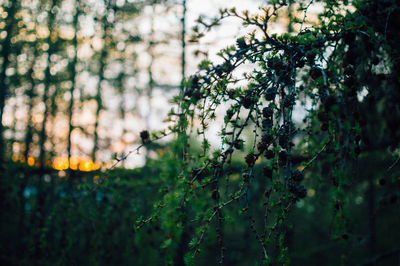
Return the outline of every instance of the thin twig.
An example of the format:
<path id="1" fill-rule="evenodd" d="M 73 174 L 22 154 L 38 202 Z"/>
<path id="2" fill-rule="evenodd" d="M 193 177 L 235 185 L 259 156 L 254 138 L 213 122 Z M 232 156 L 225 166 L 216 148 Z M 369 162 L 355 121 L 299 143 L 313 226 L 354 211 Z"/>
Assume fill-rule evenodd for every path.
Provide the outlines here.
<path id="1" fill-rule="evenodd" d="M 307 15 L 308 8 L 310 7 L 313 2 L 313 0 L 311 0 L 308 4 L 304 10 L 304 14 L 303 21 L 302 20 L 299 32 L 303 31 L 302 30 L 303 25 L 306 19 Z"/>
<path id="2" fill-rule="evenodd" d="M 327 144 L 325 144 L 321 150 L 317 152 L 311 160 L 307 162 L 307 163 L 304 167 L 302 171 L 303 171 L 311 165 L 318 157 L 326 148 Z"/>
<path id="3" fill-rule="evenodd" d="M 387 168 L 387 172 L 391 171 L 391 170 L 400 160 L 400 156 Z"/>
<path id="4" fill-rule="evenodd" d="M 139 153 L 140 149 L 146 145 L 148 143 L 143 143 L 136 147 L 135 149 L 131 150 L 124 155 L 120 158 L 118 158 L 117 157 L 116 162 L 109 168 L 105 170 L 108 171 L 112 170 L 121 162 L 127 159 L 131 154 L 135 152 Z M 158 136 L 152 140 L 150 141 L 156 141 L 161 139 L 173 133 L 174 132 L 168 132 L 170 133 L 165 133 L 160 136 Z"/>

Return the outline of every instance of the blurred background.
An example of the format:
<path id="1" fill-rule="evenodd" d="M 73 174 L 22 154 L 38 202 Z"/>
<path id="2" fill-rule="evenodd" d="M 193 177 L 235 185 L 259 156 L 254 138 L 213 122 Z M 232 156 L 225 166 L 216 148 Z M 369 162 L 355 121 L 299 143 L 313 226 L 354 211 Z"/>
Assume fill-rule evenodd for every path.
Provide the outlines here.
<path id="1" fill-rule="evenodd" d="M 199 62 L 206 58 L 217 64 L 223 61 L 217 54 L 220 49 L 235 44 L 237 38 L 252 31 L 252 27 L 244 28 L 239 20 L 229 19 L 205 34 L 198 42 L 192 42 L 192 28 L 198 24 L 198 17 L 210 22 L 221 7 L 256 12 L 266 2 L 261 0 L 147 0 L 0 0 L 0 102 L 1 106 L 0 155 L 7 163 L 0 173 L 1 241 L 0 262 L 4 265 L 166 265 L 183 265 L 184 255 L 191 240 L 184 232 L 193 235 L 199 228 L 194 222 L 183 229 L 176 225 L 181 219 L 176 211 L 179 194 L 173 190 L 182 165 L 174 156 L 173 139 L 168 137 L 131 154 L 106 176 L 98 170 L 110 168 L 117 158 L 123 157 L 141 144 L 140 132 L 162 130 L 168 127 L 167 114 L 173 106 L 170 100 L 180 92 L 183 79 L 195 73 Z M 290 216 L 284 239 L 278 239 L 288 245 L 292 265 L 353 265 L 379 254 L 391 265 L 398 262 L 399 217 L 398 212 L 399 167 L 395 163 L 391 172 L 383 173 L 394 162 L 393 155 L 385 145 L 365 153 L 349 164 L 348 171 L 355 180 L 346 187 L 346 204 L 334 199 L 343 197 L 329 181 L 331 167 L 336 159 L 328 156 L 305 176 L 307 197 L 299 201 Z M 226 210 L 227 222 L 224 229 L 228 253 L 226 265 L 254 265 L 260 262 L 260 248 L 249 227 L 248 219 L 239 213 L 241 208 L 228 206 Z M 263 229 L 264 189 L 268 181 L 262 178 L 262 162 L 255 165 L 254 182 L 249 193 L 253 208 L 250 212 L 256 219 L 257 226 Z M 218 255 L 215 231 L 210 229 L 198 258 L 198 265 L 215 262 Z M 269 27 L 269 33 L 281 33 L 298 26 L 289 24 L 290 5 Z M 246 166 L 242 160 L 246 152 L 239 152 L 238 157 L 233 159 L 231 181 L 235 185 L 240 184 L 240 175 Z M 221 129 L 225 109 L 221 108 L 221 115 L 210 125 L 208 135 L 213 146 L 221 142 L 217 134 Z M 135 230 L 137 222 L 151 216 L 161 203 L 169 202 L 162 215 L 141 230 Z M 293 117 L 300 128 L 305 113 L 308 104 L 296 106 Z M 311 1 L 307 19 L 313 21 L 322 9 L 322 4 Z M 200 204 L 192 206 L 196 214 L 212 208 Z M 370 111 L 367 118 L 381 121 L 382 113 Z M 210 195 L 204 193 L 195 198 L 200 202 L 210 202 Z M 193 150 L 200 144 L 194 143 Z"/>
<path id="2" fill-rule="evenodd" d="M 91 1 L 56 0 L 52 1 L 22 1 L 1 1 L 0 37 L 2 48 L 2 88 L 7 86 L 4 111 L 2 115 L 6 154 L 11 155 L 13 161 L 25 161 L 32 165 L 46 164 L 60 170 L 68 168 L 68 158 L 71 158 L 71 169 L 93 170 L 109 164 L 114 153 L 121 156 L 136 147 L 139 140 L 139 132 L 145 129 L 150 131 L 164 129 L 168 125 L 163 122 L 171 106 L 168 100 L 178 94 L 182 78 L 195 72 L 197 64 L 206 57 L 217 61 L 216 53 L 222 48 L 234 43 L 236 35 L 245 33 L 239 20 L 232 20 L 216 30 L 212 30 L 200 43 L 189 43 L 192 28 L 199 16 L 210 18 L 217 15 L 220 8 L 236 6 L 240 9 L 256 10 L 260 1 L 207 1 L 191 0 L 184 3 L 180 1 L 127 1 L 123 0 Z M 144 156 L 129 156 L 124 162 L 125 167 L 143 166 Z"/>

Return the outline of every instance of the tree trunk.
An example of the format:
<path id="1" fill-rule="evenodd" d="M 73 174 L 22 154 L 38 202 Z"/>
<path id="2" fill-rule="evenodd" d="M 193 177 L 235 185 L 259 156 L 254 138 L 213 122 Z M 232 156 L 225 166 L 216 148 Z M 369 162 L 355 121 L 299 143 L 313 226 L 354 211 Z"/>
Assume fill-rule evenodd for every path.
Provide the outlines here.
<path id="1" fill-rule="evenodd" d="M 34 72 L 34 67 L 36 60 L 38 51 L 37 46 L 37 44 L 35 44 L 34 49 L 32 63 L 30 70 L 28 71 L 27 75 L 29 82 L 29 90 L 26 92 L 28 97 L 28 110 L 27 125 L 25 135 L 25 146 L 24 155 L 25 161 L 28 161 L 30 150 L 30 146 L 32 142 L 33 134 L 33 130 L 32 113 L 34 101 L 33 102 L 35 91 L 35 81 L 33 76 Z"/>
<path id="2" fill-rule="evenodd" d="M 79 3 L 77 0 L 76 5 L 76 12 L 74 18 L 73 25 L 75 32 L 74 37 L 72 41 L 74 47 L 75 53 L 72 61 L 70 65 L 71 79 L 72 82 L 70 90 L 70 100 L 68 110 L 68 122 L 69 126 L 68 131 L 68 144 L 67 148 L 68 158 L 68 165 L 70 168 L 71 154 L 72 141 L 71 137 L 73 128 L 72 121 L 74 102 L 74 92 L 76 84 L 76 68 L 77 62 L 78 44 L 77 37 L 78 29 L 79 7 Z"/>
<path id="3" fill-rule="evenodd" d="M 96 153 L 98 149 L 98 138 L 99 140 L 98 132 L 100 113 L 100 112 L 103 108 L 101 93 L 102 89 L 102 83 L 105 79 L 104 74 L 106 64 L 107 54 L 107 43 L 105 42 L 103 48 L 101 52 L 100 61 L 99 76 L 99 80 L 97 88 L 97 93 L 96 98 L 97 106 L 95 118 L 94 133 L 94 137 L 92 153 L 92 161 L 95 162 L 96 160 Z M 105 14 L 102 20 L 103 26 L 103 37 L 106 37 L 106 34 L 109 27 L 109 24 L 107 20 L 106 16 Z"/>
<path id="4" fill-rule="evenodd" d="M 47 103 L 49 96 L 49 90 L 51 83 L 51 72 L 50 74 L 51 61 L 50 59 L 52 54 L 54 53 L 54 49 L 51 38 L 52 29 L 54 22 L 55 18 L 55 14 L 53 12 L 49 12 L 48 15 L 49 17 L 47 25 L 50 33 L 47 39 L 47 42 L 49 46 L 48 50 L 47 65 L 45 70 L 44 91 L 42 97 L 42 101 L 45 107 L 44 114 L 43 112 L 43 117 L 41 129 L 39 140 L 39 150 L 40 148 L 39 156 L 39 160 L 40 166 L 42 169 L 45 165 L 45 151 L 46 133 L 46 125 L 48 117 L 49 109 L 49 104 Z M 52 0 L 51 11 L 56 5 L 56 0 Z"/>
<path id="5" fill-rule="evenodd" d="M 17 1 L 11 1 L 11 5 L 7 10 L 8 16 L 6 21 L 5 28 L 7 34 L 2 44 L 1 56 L 3 60 L 2 68 L 0 74 L 0 166 L 1 168 L 4 162 L 5 150 L 5 143 L 3 135 L 4 127 L 2 122 L 3 120 L 3 116 L 6 98 L 8 93 L 8 85 L 6 79 L 6 71 L 9 64 L 9 56 L 11 52 L 11 38 L 13 29 L 15 25 L 15 16 L 17 8 Z"/>

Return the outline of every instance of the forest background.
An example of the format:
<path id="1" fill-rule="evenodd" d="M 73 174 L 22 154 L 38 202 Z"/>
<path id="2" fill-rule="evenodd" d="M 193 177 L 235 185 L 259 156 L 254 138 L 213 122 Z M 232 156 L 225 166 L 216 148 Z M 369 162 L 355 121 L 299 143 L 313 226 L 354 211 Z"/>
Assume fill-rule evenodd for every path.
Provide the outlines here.
<path id="1" fill-rule="evenodd" d="M 400 262 L 399 231 L 399 162 L 400 124 L 399 35 L 395 27 L 400 24 L 400 8 L 395 0 L 355 1 L 202 1 L 46 0 L 4 1 L 0 2 L 0 39 L 1 43 L 0 94 L 1 128 L 0 132 L 1 262 L 5 265 L 201 265 L 208 263 L 235 265 L 263 264 L 278 265 L 395 265 Z"/>

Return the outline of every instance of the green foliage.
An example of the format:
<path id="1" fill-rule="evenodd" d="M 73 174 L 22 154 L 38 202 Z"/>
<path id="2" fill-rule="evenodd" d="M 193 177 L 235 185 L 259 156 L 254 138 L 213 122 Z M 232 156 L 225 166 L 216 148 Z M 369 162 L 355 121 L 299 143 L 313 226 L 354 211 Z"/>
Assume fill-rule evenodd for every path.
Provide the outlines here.
<path id="1" fill-rule="evenodd" d="M 184 164 L 177 183 L 183 186 L 176 196 L 185 195 L 189 186 L 196 199 L 187 198 L 187 206 L 194 206 L 202 195 L 209 198 L 208 203 L 201 201 L 206 210 L 180 208 L 184 222 L 189 217 L 204 216 L 203 221 L 192 220 L 193 225 L 202 229 L 192 234 L 197 243 L 187 242 L 195 259 L 202 245 L 207 246 L 213 238 L 220 263 L 230 264 L 229 260 L 237 251 L 228 249 L 226 235 L 232 227 L 225 220 L 225 215 L 236 221 L 246 218 L 260 253 L 258 262 L 277 264 L 295 263 L 289 237 L 296 229 L 296 224 L 290 214 L 305 205 L 310 210 L 315 209 L 313 201 L 306 199 L 313 196 L 324 186 L 325 204 L 335 203 L 331 223 L 322 223 L 330 229 L 326 241 L 332 241 L 332 247 L 342 246 L 349 251 L 355 240 L 351 222 L 352 214 L 349 210 L 354 194 L 370 202 L 365 223 L 370 225 L 367 242 L 370 251 L 377 252 L 376 217 L 373 213 L 377 203 L 375 192 L 366 195 L 355 192 L 367 182 L 370 191 L 375 191 L 376 171 L 364 179 L 354 180 L 354 175 L 363 155 L 369 154 L 370 149 L 379 149 L 383 157 L 387 158 L 386 148 L 398 149 L 399 134 L 393 132 L 385 136 L 387 143 L 375 138 L 374 126 L 368 125 L 369 120 L 379 116 L 378 98 L 390 105 L 391 100 L 383 95 L 390 95 L 398 100 L 398 83 L 381 78 L 375 79 L 380 75 L 373 66 L 371 58 L 377 54 L 390 64 L 387 77 L 395 75 L 397 59 L 390 52 L 399 48 L 396 44 L 388 45 L 391 39 L 376 31 L 379 27 L 366 10 L 382 3 L 378 1 L 363 1 L 358 10 L 341 12 L 347 2 L 325 1 L 324 11 L 318 15 L 319 21 L 314 26 L 305 28 L 308 6 L 301 9 L 304 13 L 303 21 L 297 18 L 290 22 L 300 24 L 300 30 L 276 35 L 269 34 L 268 25 L 286 7 L 286 2 L 277 1 L 268 9 L 264 9 L 262 14 L 239 13 L 234 9 L 221 11 L 219 19 L 234 17 L 241 19 L 245 26 L 251 25 L 258 29 L 260 38 L 253 33 L 246 37 L 236 39 L 236 47 L 230 46 L 218 54 L 223 60 L 218 66 L 204 60 L 199 66 L 199 71 L 189 79 L 178 105 L 182 111 L 176 118 L 175 132 L 179 132 L 178 141 L 184 142 L 190 132 L 203 143 L 203 152 L 199 155 L 188 146 L 182 150 Z M 210 147 L 206 132 L 209 124 L 226 109 L 220 135 L 221 141 L 220 147 Z M 363 257 L 351 256 L 351 251 L 345 252 L 341 248 L 337 254 L 340 261 L 332 259 L 333 264 L 359 262 Z M 293 115 L 297 101 L 306 105 L 307 113 L 302 121 L 294 121 Z M 194 182 L 189 172 L 208 167 L 207 176 Z M 237 71 L 243 66 L 252 67 L 252 71 L 243 75 L 248 84 L 244 85 Z M 398 120 L 400 114 L 397 107 L 391 122 L 380 117 L 380 127 Z M 245 164 L 237 170 L 232 170 L 232 160 L 242 160 Z M 387 12 L 398 9 L 393 2 L 386 4 Z M 206 31 L 215 24 L 215 20 L 209 24 L 200 20 Z M 199 128 L 189 122 L 195 117 L 201 122 Z M 256 174 L 256 166 L 265 168 L 261 174 Z M 383 87 L 389 84 L 390 88 L 383 92 Z M 192 95 L 195 91 L 197 96 L 194 102 Z M 209 232 L 211 228 L 215 229 L 215 235 Z M 319 210 L 318 214 L 330 212 Z M 259 205 L 267 207 L 261 211 Z M 201 32 L 198 26 L 195 33 Z M 372 103 L 373 108 L 367 110 Z"/>

